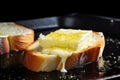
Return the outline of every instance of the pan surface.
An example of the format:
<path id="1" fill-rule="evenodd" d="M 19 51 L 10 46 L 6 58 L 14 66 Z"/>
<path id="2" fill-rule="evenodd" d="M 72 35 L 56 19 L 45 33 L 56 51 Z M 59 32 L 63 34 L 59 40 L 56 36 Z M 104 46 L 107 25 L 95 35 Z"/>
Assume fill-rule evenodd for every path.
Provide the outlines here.
<path id="1" fill-rule="evenodd" d="M 112 79 L 117 78 L 117 80 L 120 76 L 120 68 L 119 70 L 120 64 L 120 60 L 119 62 L 120 56 L 120 33 L 120 19 L 112 18 L 108 17 L 91 15 L 76 14 L 72 14 L 70 15 L 62 16 L 58 17 L 58 16 L 34 19 L 33 20 L 17 21 L 16 23 L 20 24 L 33 29 L 35 30 L 35 39 L 37 39 L 40 33 L 46 34 L 57 29 L 62 28 L 84 29 L 103 32 L 105 36 L 106 44 L 105 49 L 103 53 L 103 57 L 106 61 L 106 66 L 108 67 L 105 67 L 106 69 L 102 71 L 99 71 L 98 68 L 97 62 L 92 63 L 88 64 L 83 67 L 81 67 L 73 69 L 68 70 L 68 73 L 62 73 L 57 71 L 53 71 L 48 73 L 47 72 L 43 72 L 35 73 L 37 72 L 32 72 L 28 70 L 20 64 L 24 51 L 20 51 L 20 52 L 16 54 L 16 52 L 10 52 L 10 54 L 8 55 L 1 55 L 0 58 L 0 78 L 3 80 L 78 80 L 97 79 Z M 107 61 L 109 60 L 110 61 L 111 59 L 111 65 L 107 65 Z"/>

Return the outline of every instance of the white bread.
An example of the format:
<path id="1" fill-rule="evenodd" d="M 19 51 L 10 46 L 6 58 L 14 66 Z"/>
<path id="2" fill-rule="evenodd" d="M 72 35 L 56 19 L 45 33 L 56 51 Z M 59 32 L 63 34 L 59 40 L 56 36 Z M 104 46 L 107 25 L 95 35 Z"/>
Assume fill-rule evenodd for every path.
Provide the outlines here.
<path id="1" fill-rule="evenodd" d="M 34 31 L 31 29 L 25 27 L 21 25 L 15 24 L 17 23 L 9 22 L 3 22 L 1 23 L 0 24 L 0 54 L 7 53 L 9 53 L 10 50 L 14 50 L 17 51 L 26 49 L 26 47 L 28 47 L 32 42 L 33 44 L 34 38 Z"/>
<path id="2" fill-rule="evenodd" d="M 90 62 L 94 62 L 97 61 L 100 56 L 102 56 L 103 51 L 104 49 L 105 43 L 104 36 L 102 32 L 95 32 L 91 31 L 91 34 L 88 36 L 86 38 L 87 41 L 85 43 L 83 39 L 83 44 L 81 41 L 80 44 L 82 44 L 78 47 L 81 47 L 82 49 L 78 49 L 77 51 L 73 51 L 72 54 L 66 57 L 67 52 L 66 55 L 63 55 L 64 58 L 65 56 L 67 60 L 63 60 L 66 59 L 59 56 L 63 54 L 62 51 L 58 52 L 60 54 L 54 55 L 56 54 L 49 54 L 49 52 L 46 54 L 42 51 L 44 47 L 43 43 L 43 42 L 38 39 L 39 40 L 37 40 L 27 48 L 27 50 L 23 60 L 23 65 L 30 70 L 33 71 L 37 72 L 41 71 L 50 72 L 48 71 L 58 70 L 62 72 L 66 72 L 66 70 L 80 66 L 81 66 L 85 64 Z M 52 46 L 53 48 L 54 43 L 56 43 L 58 42 L 58 45 L 60 41 L 56 41 L 54 39 L 52 43 L 51 41 L 53 40 L 49 41 L 46 41 L 44 44 L 46 44 L 45 47 L 49 47 L 49 44 L 53 44 Z M 64 41 L 59 44 L 62 44 L 62 47 L 65 47 L 64 44 L 68 44 L 66 43 L 68 42 L 64 43 Z M 71 43 L 71 44 L 68 46 L 72 48 L 71 45 L 75 45 Z M 90 39 L 87 40 L 87 39 L 90 35 L 91 36 Z M 72 36 L 76 36 L 78 35 L 74 35 Z M 61 47 L 60 45 L 59 47 Z M 82 47 L 85 47 L 83 48 L 82 48 Z M 44 39 L 44 36 L 43 37 Z M 89 44 L 91 45 L 88 45 Z M 86 45 L 88 46 L 85 46 Z"/>

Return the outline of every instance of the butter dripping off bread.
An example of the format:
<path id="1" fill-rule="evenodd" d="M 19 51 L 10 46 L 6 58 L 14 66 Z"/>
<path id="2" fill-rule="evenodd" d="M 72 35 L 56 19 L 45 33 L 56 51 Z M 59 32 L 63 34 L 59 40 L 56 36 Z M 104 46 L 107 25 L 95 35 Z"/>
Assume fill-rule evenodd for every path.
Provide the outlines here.
<path id="1" fill-rule="evenodd" d="M 52 33 L 46 35 L 40 34 L 40 37 L 32 44 L 28 47 L 26 53 L 24 57 L 23 64 L 25 67 L 32 71 L 39 72 L 39 71 L 43 71 L 50 72 L 48 71 L 58 70 L 62 72 L 67 72 L 68 69 L 75 68 L 75 67 L 83 65 L 90 62 L 94 62 L 97 61 L 100 56 L 102 56 L 103 51 L 104 49 L 105 43 L 104 36 L 102 32 L 94 32 L 91 30 L 83 30 L 65 29 L 59 29 L 54 32 L 50 32 Z"/>

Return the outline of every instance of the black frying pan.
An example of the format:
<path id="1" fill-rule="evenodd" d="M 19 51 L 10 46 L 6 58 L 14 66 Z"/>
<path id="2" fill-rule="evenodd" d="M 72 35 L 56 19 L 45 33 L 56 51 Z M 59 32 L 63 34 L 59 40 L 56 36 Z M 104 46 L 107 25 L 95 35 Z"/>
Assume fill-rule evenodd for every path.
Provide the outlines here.
<path id="1" fill-rule="evenodd" d="M 120 33 L 120 19 L 112 18 L 108 17 L 91 15 L 75 14 L 70 14 L 72 15 L 60 16 L 58 18 L 58 16 L 34 19 L 33 20 L 17 21 L 16 23 L 20 24 L 33 29 L 35 30 L 35 39 L 37 39 L 40 33 L 42 33 L 46 34 L 57 29 L 62 28 L 66 28 L 81 29 L 85 29 L 97 31 L 103 32 L 105 36 L 106 42 L 106 44 L 105 49 L 103 53 L 103 57 L 105 58 L 111 55 L 116 57 L 120 55 Z M 11 56 L 8 56 L 12 59 L 6 60 L 7 55 L 4 55 L 0 56 L 0 58 L 1 66 L 5 65 L 3 66 L 5 67 L 1 67 L 0 78 L 2 79 L 15 80 L 75 80 L 94 79 L 110 79 L 117 78 L 117 80 L 120 76 L 120 72 L 119 68 L 116 68 L 112 66 L 114 69 L 110 69 L 106 71 L 102 72 L 101 73 L 98 69 L 98 66 L 96 62 L 88 64 L 83 67 L 76 68 L 74 69 L 68 70 L 68 73 L 65 74 L 57 71 L 49 72 L 40 72 L 38 73 L 32 72 L 28 70 L 20 64 L 22 57 L 19 56 L 24 56 L 21 54 L 24 54 L 24 51 L 18 52 L 16 56 L 16 52 L 10 52 Z M 11 63 L 12 62 L 14 63 Z"/>

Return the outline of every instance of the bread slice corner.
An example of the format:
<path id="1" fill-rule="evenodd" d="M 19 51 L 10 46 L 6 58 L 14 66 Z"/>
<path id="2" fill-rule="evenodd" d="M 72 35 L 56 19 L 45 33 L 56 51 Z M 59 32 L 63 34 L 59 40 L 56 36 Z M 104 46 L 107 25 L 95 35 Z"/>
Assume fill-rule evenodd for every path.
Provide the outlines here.
<path id="1" fill-rule="evenodd" d="M 0 49 L 0 53 L 9 53 L 10 50 L 15 50 L 16 51 L 23 50 L 27 47 L 32 43 L 33 43 L 34 39 L 34 30 L 31 29 L 21 25 L 17 24 L 13 22 L 1 22 L 0 25 L 0 41 L 1 39 L 0 46 L 1 44 Z"/>

